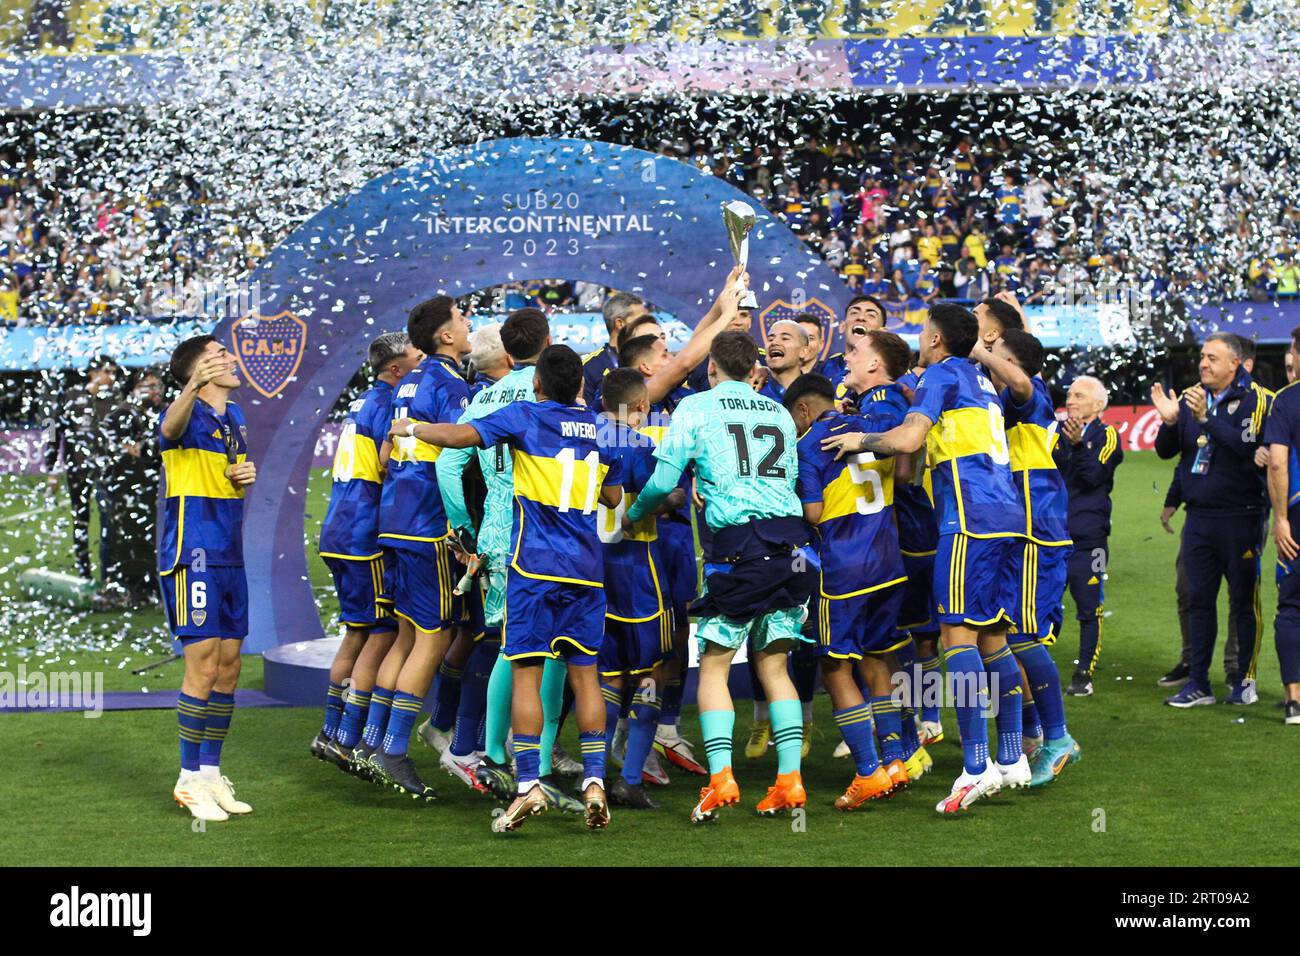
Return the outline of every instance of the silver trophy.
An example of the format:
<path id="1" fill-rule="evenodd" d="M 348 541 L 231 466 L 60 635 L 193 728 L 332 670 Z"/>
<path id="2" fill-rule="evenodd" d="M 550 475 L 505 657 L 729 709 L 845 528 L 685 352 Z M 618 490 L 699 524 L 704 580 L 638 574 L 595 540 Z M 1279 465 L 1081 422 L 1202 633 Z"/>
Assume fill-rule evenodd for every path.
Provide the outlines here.
<path id="1" fill-rule="evenodd" d="M 756 223 L 756 214 L 751 206 L 740 200 L 734 200 L 721 204 L 724 225 L 727 231 L 733 258 L 737 266 L 744 272 L 747 268 L 748 256 L 748 235 Z M 738 305 L 742 308 L 757 308 L 757 301 L 752 291 L 747 290 Z"/>

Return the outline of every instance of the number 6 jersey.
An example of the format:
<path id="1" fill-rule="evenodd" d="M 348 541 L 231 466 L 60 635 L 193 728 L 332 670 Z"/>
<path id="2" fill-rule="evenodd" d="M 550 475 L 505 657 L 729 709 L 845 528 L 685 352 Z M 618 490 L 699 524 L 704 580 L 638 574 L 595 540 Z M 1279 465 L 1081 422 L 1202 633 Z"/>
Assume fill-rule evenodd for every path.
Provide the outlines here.
<path id="1" fill-rule="evenodd" d="M 376 557 L 382 552 L 377 539 L 379 506 L 384 472 L 379 465 L 379 448 L 387 436 L 391 419 L 392 384 L 377 380 L 367 393 L 351 403 L 334 455 L 330 499 L 319 537 L 319 550 L 323 556 L 362 560 Z"/>
<path id="2" fill-rule="evenodd" d="M 974 537 L 1022 536 L 1026 529 L 1025 511 L 1012 476 L 1002 405 L 991 381 L 980 368 L 965 358 L 951 356 L 925 369 L 918 382 L 910 411 L 923 414 L 933 422 L 926 439 L 927 463 L 931 476 L 937 524 L 940 535 L 964 533 Z"/>

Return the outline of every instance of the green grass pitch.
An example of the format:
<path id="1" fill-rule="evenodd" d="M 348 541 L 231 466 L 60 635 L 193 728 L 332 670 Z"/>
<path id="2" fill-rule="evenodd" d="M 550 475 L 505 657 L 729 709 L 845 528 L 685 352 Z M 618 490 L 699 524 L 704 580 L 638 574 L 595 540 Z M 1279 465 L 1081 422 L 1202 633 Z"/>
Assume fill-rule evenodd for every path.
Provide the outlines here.
<path id="1" fill-rule="evenodd" d="M 829 757 L 838 739 L 824 694 L 816 702 L 816 746 L 804 769 L 811 801 L 803 820 L 758 818 L 752 808 L 775 772 L 774 754 L 758 762 L 736 759 L 743 804 L 714 825 L 693 828 L 686 820 L 699 780 L 674 772 L 671 787 L 653 792 L 661 809 L 643 814 L 615 808 L 609 831 L 588 834 L 578 818 L 549 812 L 510 836 L 488 831 L 493 803 L 438 771 L 433 753 L 413 743 L 413 756 L 442 798 L 428 807 L 351 778 L 309 756 L 306 746 L 320 724 L 318 708 L 236 711 L 223 768 L 256 809 L 252 816 L 196 831 L 170 797 L 178 755 L 173 710 L 111 713 L 89 720 L 78 714 L 0 714 L 0 808 L 0 857 L 11 863 L 74 865 L 568 864 L 963 865 L 1002 864 L 1099 865 L 1269 864 L 1300 836 L 1293 800 L 1298 730 L 1283 726 L 1271 621 L 1275 604 L 1272 546 L 1265 555 L 1259 703 L 1246 709 L 1218 705 L 1184 712 L 1165 707 L 1155 679 L 1177 659 L 1178 635 L 1172 584 L 1176 539 L 1162 531 L 1157 519 L 1171 467 L 1150 454 L 1129 454 L 1118 474 L 1102 659 L 1094 698 L 1067 701 L 1068 719 L 1085 757 L 1050 786 L 1027 794 L 1000 795 L 956 819 L 942 819 L 932 809 L 960 769 L 960 751 L 950 742 L 935 747 L 935 772 L 898 798 L 854 814 L 839 814 L 830 805 L 852 776 L 851 764 Z M 29 479 L 5 479 L 0 485 L 0 553 L 9 570 L 0 583 L 10 626 L 0 641 L 0 668 L 102 670 L 108 690 L 152 690 L 171 697 L 181 678 L 175 664 L 134 677 L 130 670 L 168 653 L 159 614 L 50 614 L 21 603 L 14 582 L 17 571 L 34 563 L 67 568 L 71 562 L 63 514 L 45 508 L 39 487 Z M 1078 642 L 1067 595 L 1067 631 L 1055 654 L 1067 680 Z M 325 475 L 314 476 L 310 534 L 324 509 Z M 314 561 L 313 577 L 325 614 L 332 613 L 325 569 Z M 260 660 L 247 659 L 243 684 L 261 686 Z M 738 750 L 749 727 L 749 703 L 741 701 L 737 726 Z M 683 713 L 683 733 L 699 743 L 695 714 Z M 1222 692 L 1222 666 L 1215 661 L 1216 691 Z M 571 723 L 563 742 L 576 752 Z"/>

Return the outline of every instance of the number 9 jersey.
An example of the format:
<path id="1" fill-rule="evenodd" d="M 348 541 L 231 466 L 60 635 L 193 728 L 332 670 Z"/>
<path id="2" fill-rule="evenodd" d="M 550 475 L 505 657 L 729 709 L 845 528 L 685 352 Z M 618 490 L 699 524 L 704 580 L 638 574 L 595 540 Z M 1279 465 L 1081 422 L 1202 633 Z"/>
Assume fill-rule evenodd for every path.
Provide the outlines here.
<path id="1" fill-rule="evenodd" d="M 321 529 L 319 547 L 322 556 L 350 559 L 369 559 L 378 557 L 382 551 L 377 538 L 379 508 L 384 475 L 379 462 L 379 448 L 387 437 L 391 419 L 392 385 L 376 379 L 370 390 L 352 403 L 338 440 L 333 462 L 330 501 Z"/>
<path id="2" fill-rule="evenodd" d="M 925 369 L 918 382 L 910 412 L 922 413 L 934 423 L 926 437 L 927 463 L 931 476 L 937 525 L 940 535 L 963 533 L 976 538 L 1023 536 L 1026 523 L 1024 507 L 1013 481 L 1002 405 L 990 379 L 966 358 L 951 356 Z"/>

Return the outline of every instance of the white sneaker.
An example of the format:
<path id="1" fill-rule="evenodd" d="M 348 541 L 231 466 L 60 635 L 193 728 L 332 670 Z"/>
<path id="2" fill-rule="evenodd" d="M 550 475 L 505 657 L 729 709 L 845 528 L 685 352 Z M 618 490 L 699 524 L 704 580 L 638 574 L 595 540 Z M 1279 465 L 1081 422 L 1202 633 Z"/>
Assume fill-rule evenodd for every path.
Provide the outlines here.
<path id="1" fill-rule="evenodd" d="M 967 809 L 978 799 L 996 794 L 1002 787 L 1002 775 L 994 763 L 990 760 L 981 774 L 973 775 L 964 771 L 954 783 L 950 795 L 936 805 L 936 811 L 942 814 L 951 814 Z"/>
<path id="2" fill-rule="evenodd" d="M 995 764 L 1002 777 L 1002 787 L 1009 789 L 1015 789 L 1028 787 L 1032 779 L 1032 772 L 1028 758 L 1022 753 L 1016 762 L 1009 765 Z"/>
<path id="3" fill-rule="evenodd" d="M 921 727 L 921 745 L 927 747 L 935 743 L 941 742 L 944 737 L 944 731 L 941 722 L 937 721 L 923 721 Z"/>
<path id="4" fill-rule="evenodd" d="M 572 776 L 582 773 L 584 769 L 582 763 L 570 757 L 564 749 L 557 742 L 552 749 L 552 768 L 553 772 L 568 776 Z"/>
<path id="5" fill-rule="evenodd" d="M 225 813 L 241 815 L 251 813 L 253 809 L 248 803 L 236 799 L 232 785 L 227 777 L 218 775 L 203 778 L 203 782 L 216 803 Z"/>
<path id="6" fill-rule="evenodd" d="M 661 762 L 657 753 L 652 749 L 649 753 L 642 768 L 643 779 L 647 779 L 654 784 L 660 786 L 668 786 L 670 781 L 668 775 Z"/>
<path id="7" fill-rule="evenodd" d="M 443 751 L 439 760 L 439 765 L 450 774 L 472 789 L 480 790 L 482 786 L 478 783 L 475 772 L 478 761 L 473 754 L 463 757 L 452 754 L 449 747 Z"/>
<path id="8" fill-rule="evenodd" d="M 228 814 L 218 806 L 208 788 L 197 772 L 188 774 L 181 772 L 173 791 L 173 797 L 179 805 L 189 810 L 194 818 L 207 822 L 223 822 L 229 819 Z"/>
<path id="9" fill-rule="evenodd" d="M 429 718 L 419 725 L 416 732 L 420 740 L 436 752 L 440 754 L 446 751 L 450 744 L 451 735 L 433 727 Z"/>
<path id="10" fill-rule="evenodd" d="M 837 759 L 848 758 L 851 754 L 851 750 L 846 741 L 841 740 L 841 741 L 836 747 L 833 752 L 833 758 Z"/>

